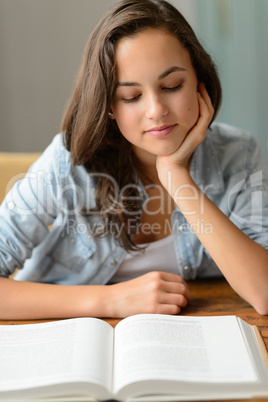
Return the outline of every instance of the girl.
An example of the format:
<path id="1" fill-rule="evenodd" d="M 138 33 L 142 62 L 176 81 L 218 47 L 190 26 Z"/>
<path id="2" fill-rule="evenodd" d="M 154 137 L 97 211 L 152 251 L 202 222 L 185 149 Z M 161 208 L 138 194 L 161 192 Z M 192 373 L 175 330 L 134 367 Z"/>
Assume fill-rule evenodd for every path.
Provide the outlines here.
<path id="1" fill-rule="evenodd" d="M 231 286 L 261 314 L 268 314 L 268 176 L 257 145 L 251 136 L 230 126 L 213 123 L 221 101 L 221 87 L 214 64 L 183 17 L 173 6 L 162 0 L 123 0 L 115 5 L 101 20 L 89 39 L 78 80 L 63 120 L 62 131 L 28 172 L 27 177 L 15 185 L 2 204 L 0 212 L 0 319 L 23 319 L 88 316 L 107 317 L 123 317 L 138 313 L 177 314 L 188 303 L 190 296 L 186 281 L 197 278 L 224 275 Z M 21 269 L 14 280 L 8 278 L 16 268 Z"/>

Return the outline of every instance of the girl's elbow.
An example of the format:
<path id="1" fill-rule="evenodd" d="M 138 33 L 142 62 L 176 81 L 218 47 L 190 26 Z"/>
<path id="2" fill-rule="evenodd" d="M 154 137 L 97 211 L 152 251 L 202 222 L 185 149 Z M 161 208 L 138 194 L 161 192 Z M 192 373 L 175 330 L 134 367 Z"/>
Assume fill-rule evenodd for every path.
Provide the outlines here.
<path id="1" fill-rule="evenodd" d="M 268 306 L 262 306 L 259 308 L 255 308 L 255 310 L 256 310 L 258 314 L 265 316 L 268 315 Z"/>
<path id="2" fill-rule="evenodd" d="M 268 315 L 268 295 L 265 296 L 267 297 L 259 297 L 253 305 L 254 309 L 256 310 L 258 314 L 263 315 L 263 316 Z"/>

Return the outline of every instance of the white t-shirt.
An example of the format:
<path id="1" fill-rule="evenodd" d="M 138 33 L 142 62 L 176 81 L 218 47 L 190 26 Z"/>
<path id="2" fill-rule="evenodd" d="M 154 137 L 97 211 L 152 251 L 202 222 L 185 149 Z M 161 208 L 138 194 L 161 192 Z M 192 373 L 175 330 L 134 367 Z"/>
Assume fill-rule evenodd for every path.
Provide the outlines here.
<path id="1" fill-rule="evenodd" d="M 147 247 L 143 250 L 135 252 L 128 253 L 115 274 L 109 283 L 116 283 L 126 281 L 135 278 L 151 271 L 162 271 L 177 274 L 179 274 L 177 258 L 176 258 L 173 234 L 172 234 L 160 240 L 146 244 Z"/>

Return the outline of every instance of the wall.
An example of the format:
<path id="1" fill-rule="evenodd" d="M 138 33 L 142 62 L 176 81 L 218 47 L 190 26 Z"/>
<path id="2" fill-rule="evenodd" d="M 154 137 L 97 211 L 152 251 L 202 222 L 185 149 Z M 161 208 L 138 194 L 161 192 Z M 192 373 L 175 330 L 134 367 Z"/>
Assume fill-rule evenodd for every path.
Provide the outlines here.
<path id="1" fill-rule="evenodd" d="M 1 112 L 0 125 L 0 151 L 42 151 L 49 143 L 55 134 L 59 131 L 63 110 L 71 93 L 79 66 L 82 54 L 89 35 L 101 15 L 116 1 L 110 0 L 0 0 L 0 52 L 1 56 L 0 69 L 0 108 Z"/>
<path id="2" fill-rule="evenodd" d="M 263 154 L 268 167 L 268 66 L 268 49 L 267 45 L 268 31 L 267 21 L 268 17 L 268 0 L 204 0 L 200 1 L 196 0 L 195 7 L 196 16 L 195 27 L 198 35 L 210 51 L 217 63 L 223 88 L 223 102 L 218 119 L 243 128 L 253 134 L 258 140 L 261 145 Z"/>

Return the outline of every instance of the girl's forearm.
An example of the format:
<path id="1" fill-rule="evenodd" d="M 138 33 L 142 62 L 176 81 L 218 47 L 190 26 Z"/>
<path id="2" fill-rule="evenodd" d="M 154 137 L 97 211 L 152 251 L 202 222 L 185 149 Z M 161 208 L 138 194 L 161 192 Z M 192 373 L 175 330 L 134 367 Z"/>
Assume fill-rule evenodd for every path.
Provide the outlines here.
<path id="1" fill-rule="evenodd" d="M 209 253 L 223 274 L 237 293 L 250 303 L 260 314 L 268 314 L 268 251 L 259 245 L 248 237 L 228 219 L 212 201 L 205 196 L 191 178 L 186 170 L 175 176 L 172 185 L 173 198 L 197 236 Z M 207 233 L 203 233 L 197 230 L 198 226 L 197 223 L 202 219 L 203 224 L 208 223 L 212 230 Z"/>
<path id="2" fill-rule="evenodd" d="M 108 286 L 68 286 L 21 282 L 5 278 L 0 278 L 0 319 L 40 319 L 65 318 L 86 316 L 97 317 L 125 317 L 139 313 L 178 314 L 182 308 L 186 306 L 190 296 L 188 287 L 184 280 L 177 275 L 164 272 L 151 272 L 132 280 Z"/>
<path id="3" fill-rule="evenodd" d="M 64 318 L 79 317 L 83 316 L 104 317 L 109 315 L 107 299 L 108 295 L 106 287 L 102 286 L 70 286 L 22 282 L 6 278 L 0 278 L 0 319 L 4 320 L 17 319 L 41 319 Z"/>

